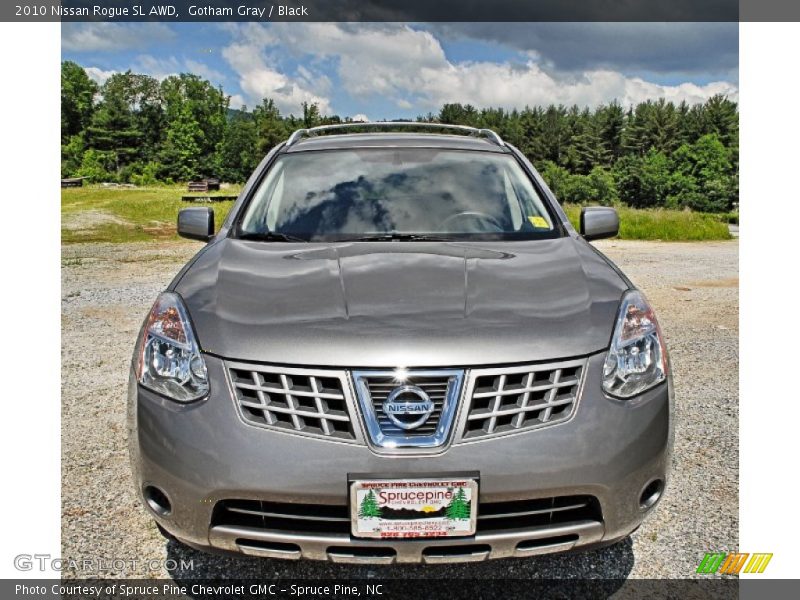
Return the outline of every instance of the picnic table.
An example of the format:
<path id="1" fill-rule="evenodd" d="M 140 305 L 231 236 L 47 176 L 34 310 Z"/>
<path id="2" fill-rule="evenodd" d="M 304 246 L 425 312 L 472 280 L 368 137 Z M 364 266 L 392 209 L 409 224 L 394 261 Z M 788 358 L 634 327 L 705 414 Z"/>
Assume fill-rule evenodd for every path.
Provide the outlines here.
<path id="1" fill-rule="evenodd" d="M 216 191 L 220 190 L 220 180 L 217 178 L 204 178 L 204 179 L 188 182 L 188 192 L 201 192 Z"/>
<path id="2" fill-rule="evenodd" d="M 78 187 L 83 187 L 83 181 L 87 177 L 76 177 L 74 178 L 61 178 L 61 188 Z"/>

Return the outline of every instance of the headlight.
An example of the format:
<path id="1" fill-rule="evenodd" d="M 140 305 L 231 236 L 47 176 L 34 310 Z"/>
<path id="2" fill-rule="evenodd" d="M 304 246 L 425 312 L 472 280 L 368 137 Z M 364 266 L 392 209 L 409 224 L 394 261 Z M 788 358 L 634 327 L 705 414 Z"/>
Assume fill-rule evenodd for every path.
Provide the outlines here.
<path id="1" fill-rule="evenodd" d="M 189 402 L 199 399 L 208 393 L 208 386 L 206 366 L 202 356 L 185 307 L 180 297 L 176 293 L 164 292 L 157 299 L 148 317 L 143 330 L 137 372 L 138 380 L 141 385 L 179 402 Z"/>
<path id="2" fill-rule="evenodd" d="M 621 304 L 610 346 L 604 366 L 603 381 L 603 388 L 608 394 L 622 398 L 628 398 L 640 393 L 658 384 L 666 378 L 668 365 L 665 345 L 653 310 L 639 291 L 633 290 L 624 295 Z"/>

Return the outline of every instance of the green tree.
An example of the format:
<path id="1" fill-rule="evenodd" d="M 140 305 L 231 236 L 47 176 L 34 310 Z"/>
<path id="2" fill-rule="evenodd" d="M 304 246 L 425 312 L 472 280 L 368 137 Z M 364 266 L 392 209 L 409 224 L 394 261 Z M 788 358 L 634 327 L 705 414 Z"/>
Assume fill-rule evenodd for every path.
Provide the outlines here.
<path id="1" fill-rule="evenodd" d="M 739 121 L 736 103 L 721 95 L 714 95 L 705 104 L 700 105 L 701 109 L 703 130 L 704 134 L 712 133 L 717 135 L 720 141 L 727 147 L 733 148 L 738 147 Z"/>
<path id="2" fill-rule="evenodd" d="M 257 106 L 252 113 L 256 128 L 258 154 L 262 156 L 266 155 L 272 148 L 284 140 L 289 134 L 284 119 L 281 118 L 280 112 L 275 103 L 272 99 L 264 99 L 261 105 Z"/>
<path id="3" fill-rule="evenodd" d="M 481 116 L 475 107 L 469 104 L 463 105 L 459 103 L 449 103 L 443 105 L 437 120 L 441 123 L 448 124 L 474 126 L 480 126 Z"/>
<path id="4" fill-rule="evenodd" d="M 186 181 L 204 174 L 199 172 L 201 168 L 200 158 L 204 140 L 204 134 L 199 125 L 195 120 L 189 106 L 185 104 L 168 127 L 164 147 L 161 158 L 165 175 L 173 180 Z"/>
<path id="5" fill-rule="evenodd" d="M 606 143 L 601 121 L 593 117 L 587 109 L 581 115 L 577 122 L 577 132 L 574 138 L 573 143 L 577 157 L 576 172 L 583 174 L 588 174 L 596 167 L 605 167 L 611 164 L 612 152 Z"/>
<path id="6" fill-rule="evenodd" d="M 417 117 L 417 122 L 440 122 L 492 128 L 534 162 L 559 199 L 564 202 L 612 204 L 619 201 L 635 207 L 675 206 L 701 210 L 724 210 L 738 200 L 738 104 L 719 94 L 701 104 L 675 103 L 663 100 L 642 102 L 626 110 L 617 101 L 592 110 L 575 106 L 536 106 L 510 110 L 455 102 L 444 104 L 439 111 Z M 129 72 L 113 74 L 99 90 L 80 66 L 69 61 L 62 62 L 62 173 L 67 176 L 83 171 L 108 180 L 152 181 L 152 177 L 176 179 L 216 174 L 230 180 L 244 180 L 262 157 L 297 128 L 343 122 L 338 115 L 321 115 L 318 105 L 305 103 L 301 115 L 281 115 L 273 100 L 265 99 L 252 112 L 228 110 L 229 98 L 222 89 L 197 76 L 184 73 L 158 81 L 146 75 Z M 85 159 L 87 150 L 96 151 Z"/>
<path id="7" fill-rule="evenodd" d="M 62 144 L 61 149 L 61 177 L 69 177 L 73 175 L 81 165 L 85 148 L 85 144 L 83 135 L 79 134 L 70 137 L 67 144 Z"/>
<path id="8" fill-rule="evenodd" d="M 663 153 L 651 148 L 643 157 L 628 155 L 619 160 L 614 168 L 613 174 L 619 194 L 620 200 L 630 206 L 642 208 L 661 206 L 665 205 L 669 189 L 669 180 L 672 168 L 669 158 Z"/>
<path id="9" fill-rule="evenodd" d="M 561 203 L 593 204 L 610 205 L 618 201 L 619 197 L 615 180 L 611 172 L 601 167 L 594 167 L 588 175 L 571 174 L 568 170 L 546 160 L 542 167 L 540 173 Z"/>
<path id="10" fill-rule="evenodd" d="M 628 123 L 623 136 L 623 142 L 628 150 L 643 156 L 650 148 L 669 154 L 681 144 L 681 131 L 678 111 L 673 103 L 661 99 L 657 101 L 648 101 L 637 105 L 628 119 Z"/>
<path id="11" fill-rule="evenodd" d="M 125 166 L 139 159 L 141 149 L 142 133 L 137 126 L 132 109 L 124 93 L 124 86 L 119 84 L 119 79 L 124 78 L 124 74 L 115 74 L 110 77 L 103 86 L 102 91 L 103 99 L 95 111 L 90 126 L 85 130 L 86 147 L 106 153 L 113 158 L 114 171 L 118 172 Z"/>
<path id="12" fill-rule="evenodd" d="M 227 181 L 242 182 L 248 178 L 260 160 L 258 153 L 258 138 L 256 124 L 252 115 L 243 108 L 233 114 L 226 128 L 217 152 L 217 175 Z"/>
<path id="13" fill-rule="evenodd" d="M 469 519 L 471 515 L 471 503 L 466 498 L 466 494 L 464 488 L 459 487 L 446 509 L 446 515 L 448 519 L 455 520 Z"/>
<path id="14" fill-rule="evenodd" d="M 563 167 L 568 167 L 572 137 L 571 126 L 567 114 L 567 109 L 562 106 L 555 106 L 551 105 L 544 112 L 541 118 L 540 135 L 542 136 L 543 158 Z"/>
<path id="15" fill-rule="evenodd" d="M 571 190 L 571 175 L 567 170 L 548 160 L 544 160 L 539 166 L 539 170 L 541 175 L 551 190 L 562 203 L 571 201 L 568 197 Z"/>
<path id="16" fill-rule="evenodd" d="M 315 103 L 302 102 L 303 116 L 303 127 L 309 128 L 317 126 L 321 124 L 321 116 L 318 105 Z"/>
<path id="17" fill-rule="evenodd" d="M 737 180 L 735 170 L 731 161 L 731 150 L 725 147 L 716 134 L 708 134 L 703 136 L 693 144 L 683 144 L 673 155 L 673 172 L 669 180 L 669 192 L 666 203 L 673 207 L 684 207 L 706 212 L 723 212 L 729 210 L 737 200 Z"/>
<path id="18" fill-rule="evenodd" d="M 227 122 L 229 99 L 221 88 L 215 87 L 208 81 L 194 75 L 184 73 L 168 77 L 160 83 L 160 92 L 164 105 L 164 112 L 167 125 L 167 136 L 176 120 L 195 123 L 202 135 L 191 135 L 199 151 L 195 157 L 195 175 L 212 175 L 216 165 L 216 151 L 223 138 Z M 164 144 L 169 145 L 171 141 L 165 137 Z"/>
<path id="19" fill-rule="evenodd" d="M 619 198 L 615 181 L 611 172 L 599 166 L 595 166 L 591 171 L 587 177 L 588 184 L 591 191 L 591 197 L 588 201 L 608 206 L 618 202 Z"/>
<path id="20" fill-rule="evenodd" d="M 373 491 L 374 490 L 369 490 L 368 494 L 363 499 L 359 508 L 358 516 L 361 518 L 381 517 L 381 510 Z"/>
<path id="21" fill-rule="evenodd" d="M 159 163 L 151 161 L 139 166 L 140 167 L 131 177 L 131 182 L 139 186 L 155 185 L 158 181 L 158 175 L 163 168 Z"/>
<path id="22" fill-rule="evenodd" d="M 522 132 L 522 138 L 517 144 L 518 148 L 533 162 L 537 164 L 545 160 L 545 151 L 542 136 L 543 121 L 542 116 L 543 111 L 540 107 L 532 108 L 526 106 L 521 112 L 519 117 L 520 125 Z"/>
<path id="23" fill-rule="evenodd" d="M 166 119 L 160 85 L 157 79 L 147 75 L 136 74 L 129 71 L 124 73 L 117 74 L 109 80 L 104 88 L 104 95 L 111 95 L 117 97 L 126 105 L 132 116 L 133 127 L 140 133 L 140 149 L 139 156 L 146 160 L 155 159 L 165 138 Z"/>
<path id="24" fill-rule="evenodd" d="M 61 136 L 62 144 L 67 143 L 70 138 L 81 133 L 89 124 L 95 107 L 95 96 L 99 89 L 96 83 L 90 79 L 82 67 L 71 61 L 62 61 L 61 66 Z"/>
<path id="25" fill-rule="evenodd" d="M 107 181 L 114 181 L 116 178 L 116 173 L 112 172 L 116 167 L 116 158 L 112 152 L 104 152 L 93 149 L 88 149 L 83 154 L 80 166 L 75 173 L 75 175 L 85 177 L 92 183 Z"/>
<path id="26" fill-rule="evenodd" d="M 598 123 L 600 137 L 605 150 L 608 154 L 609 158 L 612 163 L 616 162 L 623 154 L 624 150 L 623 145 L 623 133 L 626 125 L 625 118 L 625 112 L 621 105 L 613 101 L 610 105 L 599 107 L 594 116 L 594 118 Z"/>

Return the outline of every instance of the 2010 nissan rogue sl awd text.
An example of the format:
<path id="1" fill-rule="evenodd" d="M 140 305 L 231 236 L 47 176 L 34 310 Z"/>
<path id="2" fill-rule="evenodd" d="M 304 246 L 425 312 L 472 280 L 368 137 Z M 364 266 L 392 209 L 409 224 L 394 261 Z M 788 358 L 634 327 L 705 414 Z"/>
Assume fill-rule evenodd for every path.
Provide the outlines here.
<path id="1" fill-rule="evenodd" d="M 617 212 L 607 207 L 583 208 L 579 234 L 528 159 L 494 132 L 457 126 L 388 123 L 327 126 L 300 130 L 270 152 L 252 175 L 216 236 L 212 209 L 196 206 L 179 212 L 178 233 L 207 242 L 158 298 L 145 321 L 134 353 L 129 388 L 129 441 L 135 481 L 142 500 L 164 533 L 196 548 L 262 556 L 366 563 L 447 562 L 533 555 L 619 541 L 635 530 L 661 497 L 666 481 L 672 445 L 672 386 L 666 347 L 652 308 L 630 281 L 588 241 L 617 234 Z"/>

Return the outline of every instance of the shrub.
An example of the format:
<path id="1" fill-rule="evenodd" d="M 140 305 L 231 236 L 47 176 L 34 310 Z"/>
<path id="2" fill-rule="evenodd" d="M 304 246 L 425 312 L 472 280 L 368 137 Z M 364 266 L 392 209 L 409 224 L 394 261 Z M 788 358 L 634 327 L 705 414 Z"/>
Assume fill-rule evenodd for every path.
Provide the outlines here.
<path id="1" fill-rule="evenodd" d="M 722 212 L 730 210 L 738 195 L 735 172 L 731 160 L 731 151 L 726 148 L 715 134 L 701 136 L 694 144 L 684 144 L 673 154 L 674 171 L 668 182 L 669 190 L 667 205 L 674 208 L 685 207 L 702 212 Z"/>
<path id="2" fill-rule="evenodd" d="M 61 167 L 61 177 L 70 177 L 77 173 L 82 163 L 85 145 L 83 135 L 74 135 L 69 138 L 68 143 L 61 146 L 61 154 L 62 158 Z"/>
<path id="3" fill-rule="evenodd" d="M 158 183 L 158 179 L 157 175 L 162 167 L 157 163 L 151 161 L 142 166 L 139 171 L 131 176 L 131 182 L 138 186 L 148 186 Z"/>
<path id="4" fill-rule="evenodd" d="M 615 180 L 611 173 L 601 167 L 594 167 L 588 175 L 572 175 L 565 169 L 549 161 L 545 161 L 540 172 L 545 181 L 561 203 L 580 204 L 590 204 L 611 205 L 618 202 L 619 198 Z"/>
<path id="5" fill-rule="evenodd" d="M 115 181 L 117 176 L 110 171 L 113 166 L 113 159 L 108 152 L 104 152 L 92 149 L 88 149 L 83 155 L 81 165 L 76 174 L 78 176 L 86 177 L 92 183 L 104 181 Z"/>

